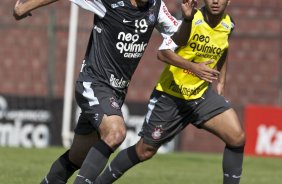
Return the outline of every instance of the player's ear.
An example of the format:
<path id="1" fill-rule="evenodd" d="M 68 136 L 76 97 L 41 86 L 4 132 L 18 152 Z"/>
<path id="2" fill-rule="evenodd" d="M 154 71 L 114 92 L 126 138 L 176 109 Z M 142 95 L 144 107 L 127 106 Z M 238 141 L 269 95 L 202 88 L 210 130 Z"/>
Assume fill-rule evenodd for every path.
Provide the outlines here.
<path id="1" fill-rule="evenodd" d="M 227 0 L 227 5 L 230 5 L 231 1 L 232 0 Z"/>

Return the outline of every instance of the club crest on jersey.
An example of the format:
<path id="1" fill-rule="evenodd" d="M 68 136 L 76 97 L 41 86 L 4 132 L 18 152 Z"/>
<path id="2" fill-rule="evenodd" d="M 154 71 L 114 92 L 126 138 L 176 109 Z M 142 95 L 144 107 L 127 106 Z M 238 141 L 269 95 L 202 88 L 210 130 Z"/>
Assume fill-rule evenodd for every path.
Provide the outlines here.
<path id="1" fill-rule="evenodd" d="M 155 141 L 156 140 L 160 139 L 163 132 L 162 126 L 160 125 L 156 127 L 155 126 L 154 132 L 152 133 L 152 137 Z"/>
<path id="2" fill-rule="evenodd" d="M 203 22 L 203 20 L 199 19 L 201 20 L 196 21 L 195 24 L 196 25 L 202 24 Z"/>
<path id="3" fill-rule="evenodd" d="M 148 20 L 147 21 L 149 25 L 151 25 L 155 23 L 156 19 L 156 18 L 154 14 L 155 13 L 150 13 L 148 17 Z"/>
<path id="4" fill-rule="evenodd" d="M 111 7 L 114 9 L 118 7 L 124 7 L 124 2 L 122 1 L 118 1 L 117 3 L 111 4 Z"/>
<path id="5" fill-rule="evenodd" d="M 110 104 L 113 108 L 118 109 L 120 109 L 120 107 L 118 103 L 116 101 L 114 97 L 112 97 L 108 100 L 110 100 Z"/>
<path id="6" fill-rule="evenodd" d="M 148 13 L 148 15 L 147 20 L 146 20 L 149 25 L 153 25 L 154 24 L 156 20 L 156 16 L 155 16 L 154 12 L 156 1 L 152 1 L 154 0 L 148 2 L 150 3 L 149 7 L 150 6 Z"/>

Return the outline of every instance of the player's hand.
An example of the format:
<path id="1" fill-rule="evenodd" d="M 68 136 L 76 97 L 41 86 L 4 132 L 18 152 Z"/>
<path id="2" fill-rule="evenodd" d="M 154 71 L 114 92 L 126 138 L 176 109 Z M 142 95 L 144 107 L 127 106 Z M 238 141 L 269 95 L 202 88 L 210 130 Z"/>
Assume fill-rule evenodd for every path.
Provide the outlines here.
<path id="1" fill-rule="evenodd" d="M 192 20 L 194 18 L 194 14 L 195 14 L 197 10 L 196 8 L 198 3 L 197 0 L 183 0 L 182 5 L 181 3 L 182 14 L 184 19 L 188 20 Z"/>
<path id="2" fill-rule="evenodd" d="M 23 12 L 22 10 L 22 6 L 25 1 L 26 0 L 17 0 L 17 1 L 14 7 L 13 15 L 16 20 L 20 20 L 29 16 L 31 16 L 33 15 L 29 12 L 28 12 L 24 14 L 21 12 Z"/>
<path id="3" fill-rule="evenodd" d="M 216 70 L 209 67 L 208 65 L 214 62 L 215 61 L 211 60 L 209 61 L 198 63 L 194 63 L 193 68 L 191 68 L 191 72 L 192 72 L 196 75 L 201 79 L 211 83 L 216 80 L 217 80 L 220 73 L 220 72 Z"/>

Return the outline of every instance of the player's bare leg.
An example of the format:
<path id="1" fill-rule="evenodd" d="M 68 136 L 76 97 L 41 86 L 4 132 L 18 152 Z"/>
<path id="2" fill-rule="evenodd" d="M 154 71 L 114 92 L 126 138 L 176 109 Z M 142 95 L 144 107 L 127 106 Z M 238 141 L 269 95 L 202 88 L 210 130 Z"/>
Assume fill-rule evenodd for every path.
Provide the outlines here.
<path id="1" fill-rule="evenodd" d="M 126 129 L 123 118 L 116 115 L 108 116 L 104 115 L 102 122 L 99 127 L 100 138 L 90 149 L 88 153 L 74 182 L 74 184 L 87 183 L 94 181 L 96 178 L 104 168 L 110 156 L 115 149 L 122 143 L 125 138 L 126 134 Z"/>
<path id="2" fill-rule="evenodd" d="M 202 125 L 203 128 L 212 133 L 216 135 L 223 140 L 226 144 L 223 157 L 223 166 L 224 178 L 223 184 L 239 184 L 242 171 L 243 157 L 244 148 L 245 142 L 245 134 L 234 110 L 230 109 L 216 116 L 208 121 Z"/>

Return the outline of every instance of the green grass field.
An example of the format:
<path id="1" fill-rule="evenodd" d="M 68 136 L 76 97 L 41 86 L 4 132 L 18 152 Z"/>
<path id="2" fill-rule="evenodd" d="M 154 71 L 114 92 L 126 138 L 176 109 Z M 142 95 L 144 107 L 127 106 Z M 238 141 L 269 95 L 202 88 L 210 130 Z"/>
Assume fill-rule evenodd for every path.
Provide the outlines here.
<path id="1" fill-rule="evenodd" d="M 170 154 L 160 154 L 149 161 L 140 164 L 125 174 L 120 180 L 115 183 L 119 184 L 222 184 L 221 163 L 221 155 L 217 154 L 178 153 L 172 153 Z M 49 169 L 52 162 L 61 154 L 66 150 L 62 148 L 34 149 L 12 148 L 0 148 L 0 184 L 38 184 Z M 268 158 L 246 157 L 244 163 L 244 169 L 241 184 L 281 184 L 282 170 L 282 158 Z M 74 179 L 73 177 L 69 181 L 71 184 Z"/>

